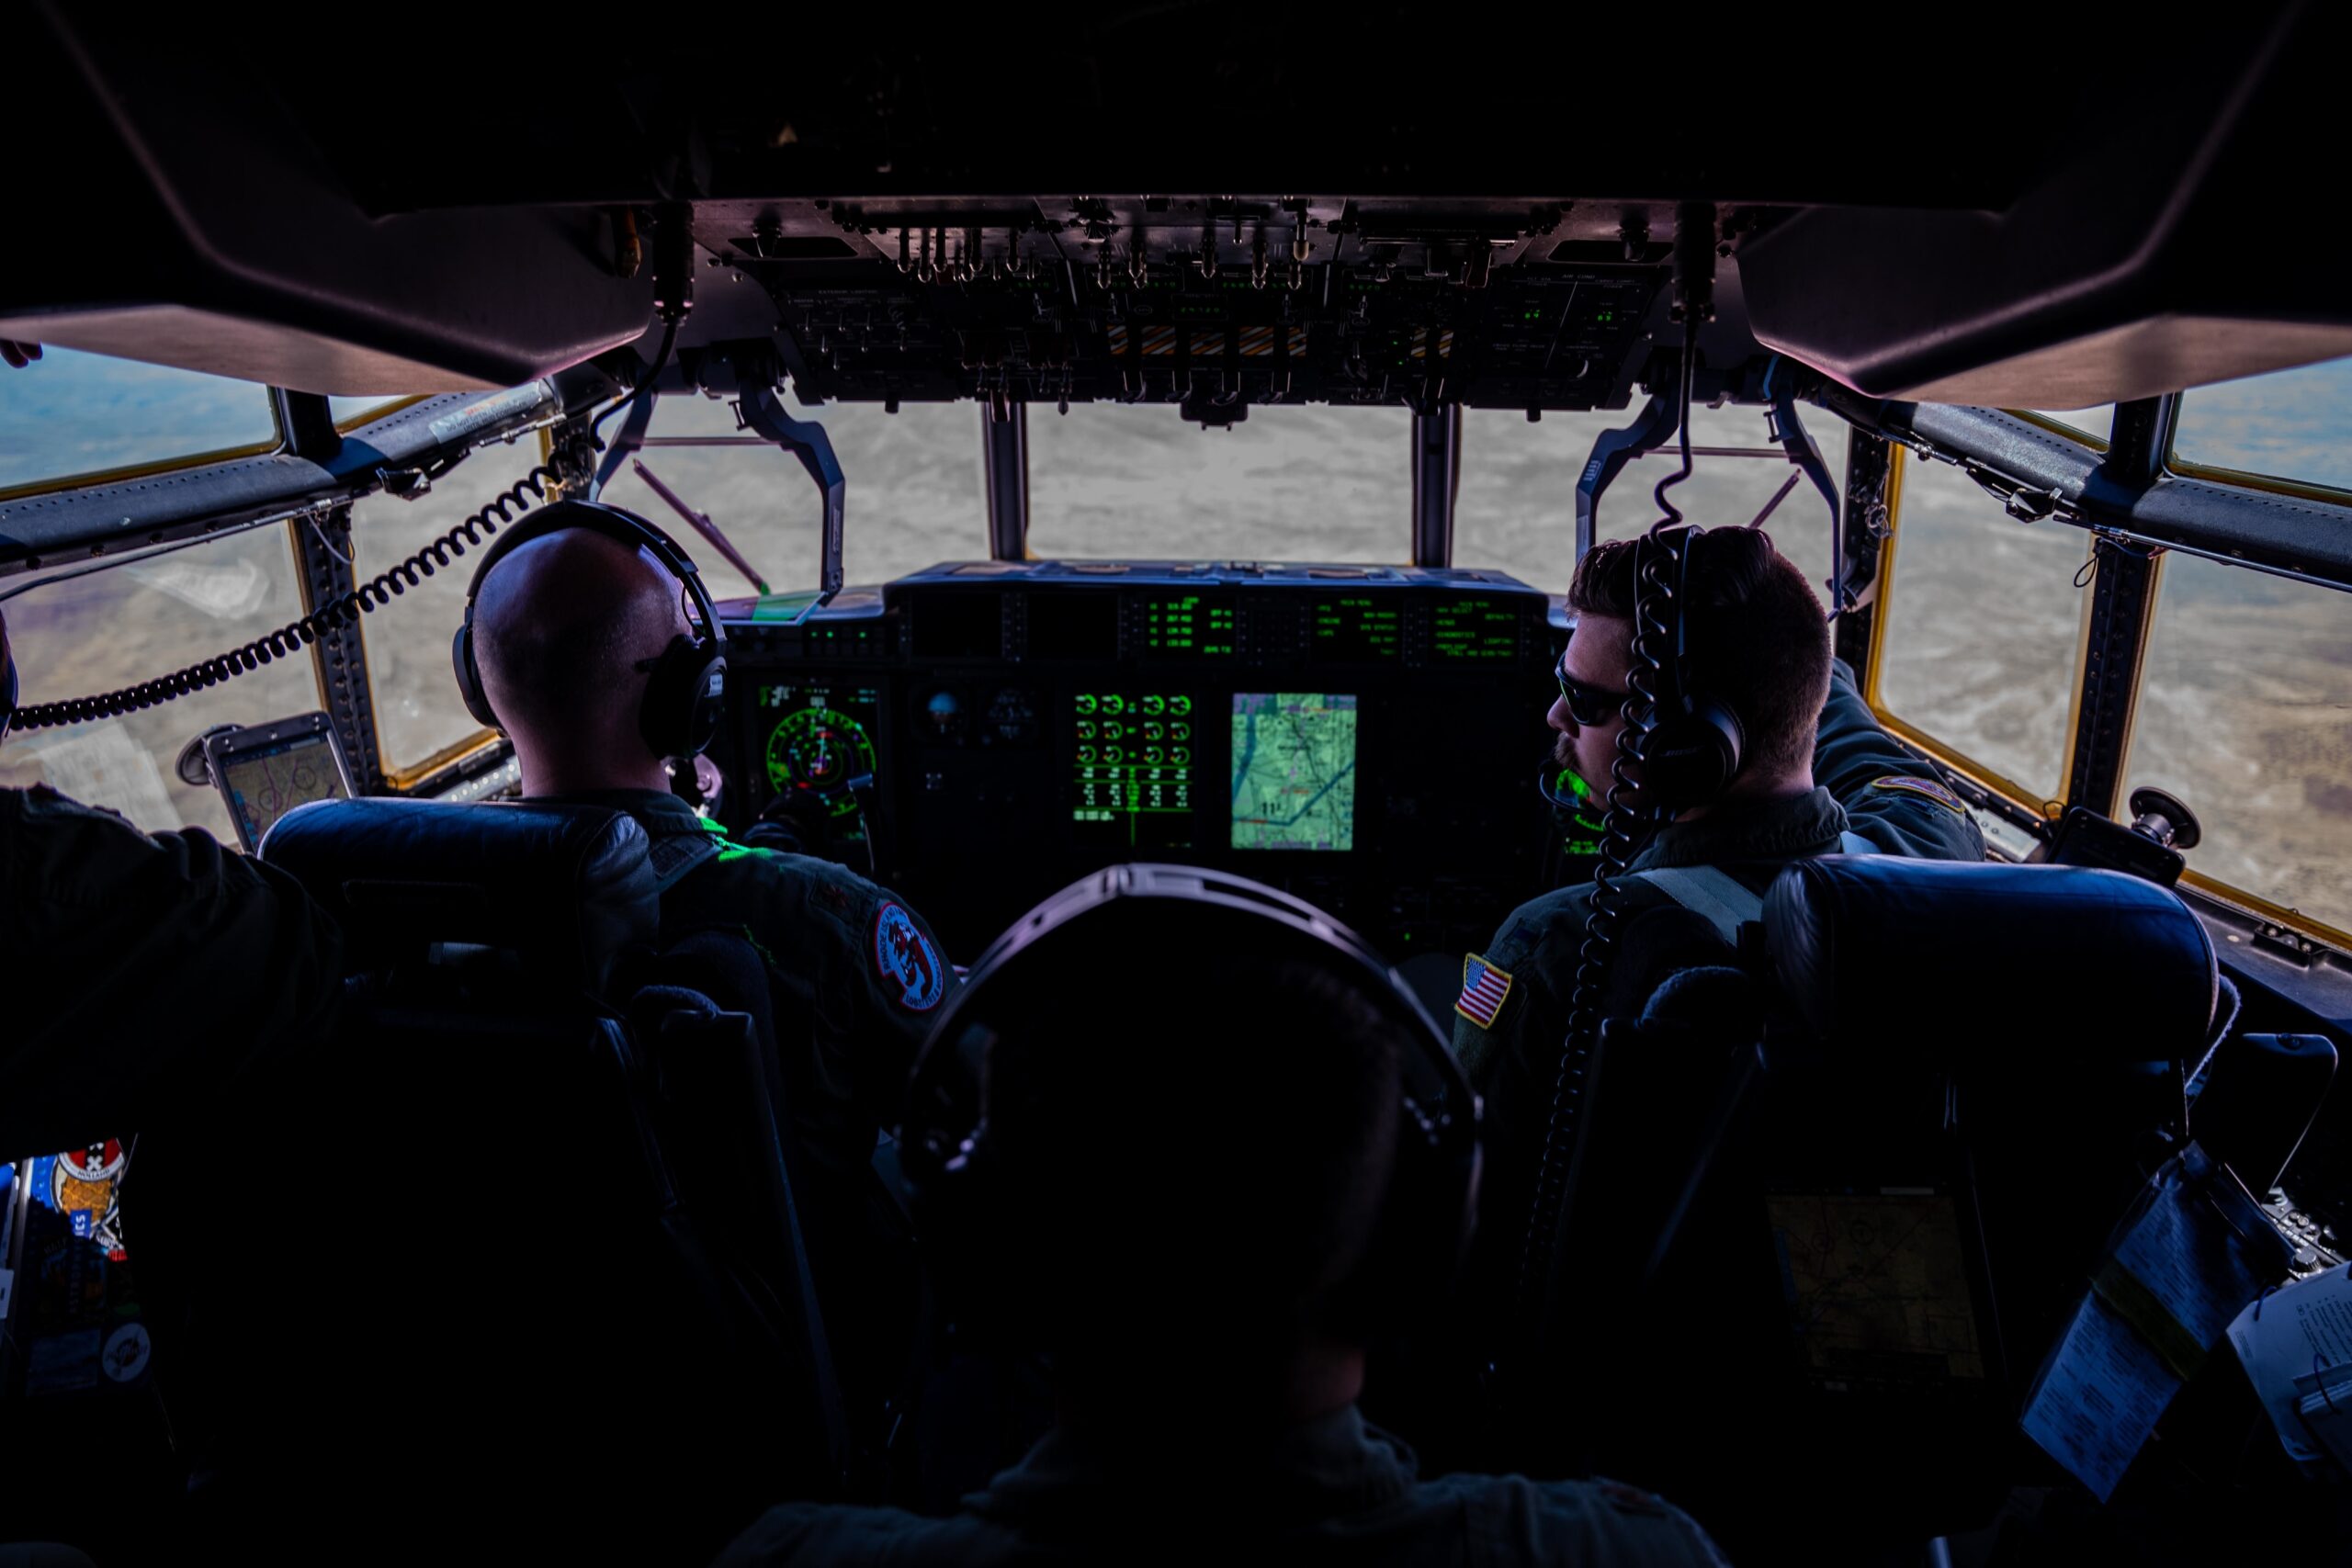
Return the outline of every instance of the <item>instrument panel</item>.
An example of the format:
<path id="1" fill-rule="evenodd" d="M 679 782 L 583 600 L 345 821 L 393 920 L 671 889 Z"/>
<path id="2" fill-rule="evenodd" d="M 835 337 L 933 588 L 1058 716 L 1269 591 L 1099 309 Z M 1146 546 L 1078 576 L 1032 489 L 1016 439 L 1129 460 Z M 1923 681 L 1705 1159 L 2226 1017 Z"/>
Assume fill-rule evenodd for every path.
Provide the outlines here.
<path id="1" fill-rule="evenodd" d="M 1478 946 L 1513 906 L 1540 890 L 1549 810 L 1527 781 L 1552 738 L 1544 727 L 1555 647 L 1547 596 L 1498 572 L 1192 562 L 972 563 L 946 565 L 842 601 L 801 626 L 763 620 L 747 602 L 726 605 L 735 716 L 721 770 L 737 782 L 724 815 L 739 827 L 781 792 L 798 791 L 820 804 L 845 839 L 871 838 L 877 876 L 922 909 L 962 961 L 1040 898 L 1093 868 L 1139 858 L 1216 864 L 1286 888 L 1348 919 L 1398 963 L 1419 952 Z"/>

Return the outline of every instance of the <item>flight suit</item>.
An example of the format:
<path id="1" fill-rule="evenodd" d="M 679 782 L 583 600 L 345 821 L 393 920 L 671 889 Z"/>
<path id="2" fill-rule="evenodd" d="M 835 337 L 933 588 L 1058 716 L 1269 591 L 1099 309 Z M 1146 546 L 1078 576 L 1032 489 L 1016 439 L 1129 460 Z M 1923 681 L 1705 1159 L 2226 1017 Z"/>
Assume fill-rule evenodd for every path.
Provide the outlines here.
<path id="1" fill-rule="evenodd" d="M 119 817 L 40 788 L 0 791 L 0 1158 L 78 1145 L 142 1129 L 327 1034 L 340 994 L 342 933 L 286 873 L 226 851 L 203 829 L 144 834 Z"/>
<path id="2" fill-rule="evenodd" d="M 658 866 L 676 840 L 716 842 L 718 852 L 685 872 L 661 895 L 660 938 L 664 947 L 701 931 L 740 932 L 760 955 L 769 981 L 784 1095 L 780 1114 L 814 1277 L 845 1382 L 856 1395 L 894 1391 L 917 1287 L 909 1237 L 871 1165 L 881 1129 L 895 1124 L 914 1057 L 957 978 L 928 925 L 896 895 L 829 861 L 734 843 L 674 795 L 654 791 L 599 791 L 549 798 L 628 812 L 647 830 Z"/>
<path id="3" fill-rule="evenodd" d="M 1471 1273 L 1485 1280 L 1505 1267 L 1530 1202 L 1564 1046 L 1591 886 L 1583 883 L 1542 896 L 1511 913 L 1483 953 L 1471 955 L 1453 1021 L 1454 1052 L 1484 1100 L 1487 1136 L 1480 1206 L 1487 1217 Z M 1723 808 L 1658 829 L 1630 863 L 1630 872 L 1681 866 L 1760 864 L 1846 852 L 1848 833 L 1867 840 L 1875 852 L 1913 858 L 1981 861 L 1986 853 L 1982 834 L 1964 805 L 1878 726 L 1842 661 L 1833 661 L 1832 684 L 1822 713 L 1813 761 L 1816 788 L 1792 799 Z M 1661 887 L 1634 877 L 1623 883 L 1625 920 L 1675 902 Z"/>
<path id="4" fill-rule="evenodd" d="M 1631 872 L 1674 866 L 1779 862 L 1841 852 L 1848 832 L 1869 841 L 1874 852 L 1912 858 L 1980 861 L 1986 853 L 1982 833 L 1963 804 L 1877 725 L 1843 661 L 1833 661 L 1831 687 L 1821 715 L 1814 758 L 1815 790 L 1791 800 L 1723 809 L 1659 829 L 1629 863 Z M 1566 1029 L 1569 1001 L 1590 893 L 1589 883 L 1546 893 L 1514 911 L 1476 962 L 1489 977 L 1478 996 L 1466 995 L 1453 1020 L 1454 1053 L 1489 1103 L 1490 1142 L 1507 1143 L 1526 1131 L 1495 1124 L 1499 1076 L 1536 1068 L 1548 1108 L 1550 1080 Z M 1637 879 L 1627 884 L 1627 917 L 1673 902 L 1666 893 Z"/>
<path id="5" fill-rule="evenodd" d="M 798 1504 L 771 1509 L 717 1559 L 720 1565 L 933 1563 L 988 1566 L 1025 1562 L 1250 1562 L 1510 1568 L 1553 1563 L 1589 1568 L 1720 1568 L 1722 1556 L 1694 1520 L 1654 1495 L 1612 1482 L 1551 1482 L 1457 1474 L 1419 1483 L 1410 1449 L 1363 1422 L 1353 1405 L 1288 1432 L 1263 1451 L 1172 1454 L 1155 1463 L 1109 1464 L 1068 1432 L 1055 1431 L 950 1518 L 927 1518 L 895 1509 Z"/>

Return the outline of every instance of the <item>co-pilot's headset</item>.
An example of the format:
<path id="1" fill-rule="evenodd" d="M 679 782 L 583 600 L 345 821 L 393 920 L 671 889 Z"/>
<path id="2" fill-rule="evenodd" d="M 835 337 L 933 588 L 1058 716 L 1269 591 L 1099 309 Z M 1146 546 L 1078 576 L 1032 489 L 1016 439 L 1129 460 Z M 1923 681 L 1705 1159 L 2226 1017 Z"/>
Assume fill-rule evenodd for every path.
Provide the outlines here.
<path id="1" fill-rule="evenodd" d="M 1478 1101 L 1443 1037 L 1412 994 L 1363 940 L 1305 901 L 1247 879 L 1188 865 L 1129 864 L 1102 870 L 1047 898 L 990 944 L 934 1024 L 911 1076 L 899 1152 L 926 1248 L 961 1316 L 1035 1331 L 1040 1312 L 1019 1292 L 1049 1269 L 1023 1267 L 1021 1259 L 1055 1239 L 1039 1236 L 1006 1194 L 984 1109 L 991 1054 L 1017 1038 L 1074 974 L 1118 972 L 1144 953 L 1233 953 L 1269 962 L 1298 961 L 1338 977 L 1415 1042 L 1400 1066 L 1399 1132 L 1387 1194 L 1363 1260 L 1334 1295 L 1353 1314 L 1386 1325 L 1442 1301 L 1466 1252 L 1475 1221 L 1481 1156 Z M 1137 1157 L 1182 1162 L 1183 1149 L 1141 1149 Z M 1197 1060 L 1168 1064 L 1171 1072 L 1216 1070 Z M 1112 1173 L 1071 1171 L 1071 1182 L 1113 1179 Z M 1247 1093 L 1249 1064 L 1241 1062 L 1237 1093 Z"/>
<path id="2" fill-rule="evenodd" d="M 1691 611 L 1689 590 L 1690 562 L 1705 531 L 1695 525 L 1681 525 L 1668 623 L 1668 655 L 1657 670 L 1655 715 L 1642 748 L 1641 801 L 1666 815 L 1707 804 L 1720 796 L 1741 770 L 1745 745 L 1744 729 L 1735 711 L 1691 678 L 1690 632 Z M 1635 545 L 1636 624 L 1638 629 L 1644 553 L 1661 547 L 1646 536 Z"/>
<path id="3" fill-rule="evenodd" d="M 669 536 L 647 521 L 617 507 L 582 500 L 564 500 L 534 513 L 492 544 L 468 586 L 464 620 L 454 637 L 453 659 L 457 682 L 469 712 L 482 725 L 502 728 L 481 681 L 471 637 L 476 600 L 486 577 L 506 555 L 528 541 L 568 528 L 584 528 L 648 552 L 684 587 L 698 622 L 692 635 L 677 635 L 653 663 L 639 715 L 640 733 L 657 758 L 686 758 L 699 753 L 712 742 L 723 717 L 725 634 L 713 603 L 693 562 Z"/>

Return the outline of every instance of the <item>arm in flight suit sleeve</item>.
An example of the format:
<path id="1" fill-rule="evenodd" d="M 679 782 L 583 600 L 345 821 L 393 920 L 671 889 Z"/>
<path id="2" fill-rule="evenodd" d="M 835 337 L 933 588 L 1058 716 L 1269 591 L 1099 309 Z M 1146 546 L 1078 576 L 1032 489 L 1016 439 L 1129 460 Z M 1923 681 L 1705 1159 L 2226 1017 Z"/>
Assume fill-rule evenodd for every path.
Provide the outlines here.
<path id="1" fill-rule="evenodd" d="M 797 1139 L 831 1181 L 855 1181 L 871 1157 L 878 1129 L 896 1123 L 907 1075 L 940 1007 L 959 982 L 929 925 L 897 895 L 835 863 L 762 848 L 752 851 L 767 867 L 762 903 L 746 925 L 780 987 L 805 998 L 810 1011 L 810 1051 L 786 1053 L 787 1103 Z"/>
<path id="2" fill-rule="evenodd" d="M 1842 660 L 1833 660 L 1831 687 L 1821 716 L 1813 764 L 1815 782 L 1830 792 L 1847 813 L 1850 829 L 1886 853 L 1923 859 L 1980 861 L 1986 853 L 1981 831 L 1964 806 L 1922 762 L 1880 727 L 1855 685 L 1851 671 Z"/>
<path id="3" fill-rule="evenodd" d="M 341 932 L 288 875 L 258 862 L 230 853 L 200 829 L 146 835 L 117 817 L 39 788 L 0 792 L 0 1155 L 52 1149 L 137 1130 L 322 1036 L 340 997 Z"/>

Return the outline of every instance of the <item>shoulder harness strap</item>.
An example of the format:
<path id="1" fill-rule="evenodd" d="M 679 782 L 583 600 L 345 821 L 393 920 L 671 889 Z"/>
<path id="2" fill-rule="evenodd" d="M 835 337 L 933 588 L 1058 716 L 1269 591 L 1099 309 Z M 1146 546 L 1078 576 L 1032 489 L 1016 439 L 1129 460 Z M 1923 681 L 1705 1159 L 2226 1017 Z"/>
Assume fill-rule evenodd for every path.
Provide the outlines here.
<path id="1" fill-rule="evenodd" d="M 1737 947 L 1739 925 L 1761 919 L 1762 897 L 1721 869 L 1713 866 L 1692 865 L 1649 869 L 1634 874 L 1663 892 L 1676 903 L 1709 919 L 1728 944 Z"/>

